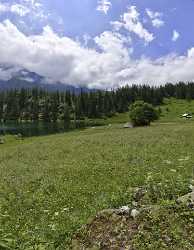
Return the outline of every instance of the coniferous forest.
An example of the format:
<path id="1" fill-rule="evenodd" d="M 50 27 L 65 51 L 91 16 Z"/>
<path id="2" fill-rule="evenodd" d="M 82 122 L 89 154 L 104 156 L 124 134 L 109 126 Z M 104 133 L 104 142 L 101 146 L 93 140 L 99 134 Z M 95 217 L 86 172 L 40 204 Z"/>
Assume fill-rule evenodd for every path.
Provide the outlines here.
<path id="1" fill-rule="evenodd" d="M 135 85 L 122 87 L 116 90 L 108 91 L 95 91 L 87 92 L 81 91 L 78 95 L 69 91 L 63 92 L 51 92 L 41 89 L 26 89 L 2 91 L 0 93 L 0 121 L 4 122 L 12 120 L 20 122 L 21 121 L 36 121 L 51 122 L 64 121 L 68 129 L 71 120 L 82 120 L 85 118 L 101 118 L 110 117 L 117 113 L 127 112 L 131 103 L 137 100 L 142 100 L 156 106 L 162 104 L 164 98 L 174 97 L 180 99 L 185 99 L 189 100 L 194 99 L 194 83 L 185 83 L 181 82 L 174 85 L 169 83 L 164 86 L 155 87 L 151 87 L 147 85 Z"/>

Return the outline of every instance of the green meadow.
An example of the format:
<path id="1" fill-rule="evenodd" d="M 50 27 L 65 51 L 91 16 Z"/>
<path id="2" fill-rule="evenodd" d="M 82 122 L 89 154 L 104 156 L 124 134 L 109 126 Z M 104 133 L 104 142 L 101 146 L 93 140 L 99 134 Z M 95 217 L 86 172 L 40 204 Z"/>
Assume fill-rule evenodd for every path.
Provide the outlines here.
<path id="1" fill-rule="evenodd" d="M 149 229 L 143 230 L 136 237 L 134 241 L 135 249 L 194 249 L 194 214 L 193 210 L 177 207 L 175 200 L 189 191 L 189 185 L 193 179 L 194 157 L 194 123 L 192 119 L 188 121 L 180 118 L 181 113 L 194 112 L 194 102 L 178 101 L 172 99 L 165 101 L 165 105 L 161 106 L 162 116 L 160 120 L 150 126 L 130 129 L 124 129 L 122 123 L 128 122 L 128 114 L 119 115 L 112 120 L 107 120 L 107 125 L 100 127 L 89 128 L 85 130 L 47 136 L 18 139 L 12 136 L 5 136 L 5 143 L 0 145 L 0 249 L 41 250 L 68 249 L 70 244 L 72 235 L 93 216 L 102 209 L 115 208 L 132 203 L 131 191 L 132 187 L 145 187 L 148 192 L 143 201 L 144 204 L 157 205 L 161 206 L 161 211 L 153 217 L 145 218 L 150 222 Z M 162 236 L 166 234 L 171 238 L 171 243 L 164 242 Z"/>

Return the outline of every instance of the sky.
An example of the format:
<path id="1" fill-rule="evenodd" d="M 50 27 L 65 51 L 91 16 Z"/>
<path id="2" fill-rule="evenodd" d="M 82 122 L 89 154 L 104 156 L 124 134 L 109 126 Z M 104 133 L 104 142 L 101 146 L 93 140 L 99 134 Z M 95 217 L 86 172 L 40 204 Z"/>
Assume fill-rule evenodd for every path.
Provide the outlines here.
<path id="1" fill-rule="evenodd" d="M 89 88 L 109 89 L 132 84 L 141 84 L 158 85 L 170 82 L 175 83 L 179 81 L 194 81 L 194 29 L 193 22 L 194 0 L 129 0 L 54 0 L 0 0 L 0 66 L 8 66 L 0 69 L 0 79 L 9 79 L 16 70 L 23 68 L 45 77 L 49 83 L 57 82 L 77 86 L 85 86 Z"/>

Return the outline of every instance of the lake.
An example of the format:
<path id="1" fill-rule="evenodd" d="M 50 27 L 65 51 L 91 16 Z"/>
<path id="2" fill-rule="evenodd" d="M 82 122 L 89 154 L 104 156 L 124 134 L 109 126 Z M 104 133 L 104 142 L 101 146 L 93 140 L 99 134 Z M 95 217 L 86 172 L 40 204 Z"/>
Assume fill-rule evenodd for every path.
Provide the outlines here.
<path id="1" fill-rule="evenodd" d="M 7 122 L 5 123 L 0 123 L 0 135 L 13 134 L 13 135 L 20 134 L 21 134 L 26 137 L 34 136 L 38 136 L 51 134 L 60 133 L 67 131 L 64 127 L 64 124 L 62 123 L 54 123 L 34 122 L 21 122 L 23 123 L 15 122 Z"/>

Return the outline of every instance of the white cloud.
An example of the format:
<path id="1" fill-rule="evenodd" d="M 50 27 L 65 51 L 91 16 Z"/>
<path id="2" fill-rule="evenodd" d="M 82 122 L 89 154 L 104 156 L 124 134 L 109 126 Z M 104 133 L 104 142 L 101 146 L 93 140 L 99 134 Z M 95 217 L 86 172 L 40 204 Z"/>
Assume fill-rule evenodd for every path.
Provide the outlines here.
<path id="1" fill-rule="evenodd" d="M 128 49 L 124 47 L 124 44 L 128 44 L 131 43 L 131 39 L 121 35 L 121 34 L 114 32 L 109 31 L 105 31 L 99 36 L 94 39 L 99 48 L 104 52 L 108 52 L 112 54 L 122 55 L 123 57 L 127 56 L 128 58 Z"/>
<path id="2" fill-rule="evenodd" d="M 87 33 L 83 35 L 84 46 L 87 47 L 88 47 L 88 45 L 89 41 L 93 38 L 88 34 Z"/>
<path id="3" fill-rule="evenodd" d="M 194 48 L 191 48 L 186 55 L 182 56 L 174 55 L 170 55 L 154 60 L 143 58 L 136 60 L 131 58 L 132 48 L 128 49 L 130 46 L 130 37 L 128 39 L 117 32 L 106 31 L 100 35 L 94 38 L 94 40 L 98 49 L 91 49 L 83 47 L 80 43 L 73 40 L 67 37 L 61 37 L 54 33 L 50 27 L 45 27 L 42 34 L 28 36 L 19 31 L 9 20 L 0 24 L 0 65 L 8 64 L 14 65 L 19 68 L 23 68 L 41 75 L 47 78 L 51 81 L 59 81 L 65 84 L 72 84 L 76 86 L 86 86 L 90 88 L 111 88 L 120 86 L 126 84 L 145 84 L 156 85 L 163 84 L 167 82 L 188 81 L 194 81 Z M 6 78 L 6 74 L 0 70 L 0 76 Z"/>
<path id="4" fill-rule="evenodd" d="M 5 12 L 7 12 L 9 8 L 8 8 L 7 4 L 3 3 L 0 3 L 0 13 Z"/>
<path id="5" fill-rule="evenodd" d="M 40 29 L 48 24 L 54 27 L 60 32 L 64 30 L 63 19 L 59 16 L 53 11 L 49 11 L 42 3 L 42 0 L 18 0 L 16 1 L 12 0 L 14 1 L 9 1 L 2 3 L 0 1 L 0 13 L 3 17 L 8 16 L 10 20 L 11 21 L 19 28 L 28 34 L 34 32 L 40 31 Z M 3 14 L 7 14 L 5 15 L 3 16 Z"/>
<path id="6" fill-rule="evenodd" d="M 10 11 L 16 14 L 17 14 L 22 17 L 25 16 L 30 13 L 30 9 L 25 6 L 24 6 L 20 4 L 14 4 L 10 6 Z"/>
<path id="7" fill-rule="evenodd" d="M 190 58 L 194 58 L 194 48 L 192 48 L 188 50 L 188 57 Z"/>
<path id="8" fill-rule="evenodd" d="M 152 22 L 153 26 L 157 28 L 159 28 L 163 26 L 164 26 L 164 21 L 156 18 L 157 19 L 153 19 Z"/>
<path id="9" fill-rule="evenodd" d="M 0 3 L 0 13 L 6 12 L 10 12 L 17 15 L 21 17 L 23 17 L 30 13 L 31 9 L 28 7 L 22 4 L 16 3 L 13 4 L 9 3 Z"/>
<path id="10" fill-rule="evenodd" d="M 16 66 L 17 67 L 7 67 L 4 65 L 0 65 L 0 79 L 6 81 L 8 80 L 15 74 L 20 70 L 21 70 L 21 68 Z"/>
<path id="11" fill-rule="evenodd" d="M 121 21 L 119 21 L 111 22 L 111 23 L 114 27 L 117 30 L 121 30 L 119 29 L 124 28 L 130 32 L 132 32 L 136 34 L 139 38 L 144 39 L 146 43 L 148 43 L 154 40 L 154 38 L 153 34 L 148 31 L 148 30 L 144 28 L 142 23 L 140 22 L 139 17 L 140 15 L 136 8 L 136 6 L 131 6 L 130 8 L 129 6 L 128 12 L 124 13 L 122 17 L 121 16 Z"/>
<path id="12" fill-rule="evenodd" d="M 162 16 L 163 15 L 159 12 L 153 12 L 152 10 L 148 9 L 146 9 L 146 12 L 148 16 L 152 19 L 158 18 Z"/>
<path id="13" fill-rule="evenodd" d="M 180 35 L 180 33 L 178 31 L 174 30 L 173 29 L 172 41 L 175 42 L 179 39 Z"/>
<path id="14" fill-rule="evenodd" d="M 112 87 L 118 84 L 115 80 L 111 83 L 113 75 L 127 65 L 129 51 L 124 45 L 128 40 L 119 34 L 107 31 L 94 39 L 101 52 L 95 50 L 82 47 L 79 42 L 77 42 L 67 37 L 60 37 L 52 31 L 50 27 L 45 27 L 42 34 L 33 36 L 27 36 L 19 31 L 9 20 L 5 22 L 0 24 L 0 63 L 16 65 L 39 74 L 54 81 L 61 81 L 62 83 L 78 85 L 86 85 L 89 87 Z"/>
<path id="15" fill-rule="evenodd" d="M 110 1 L 108 0 L 99 0 L 98 3 L 98 5 L 96 9 L 99 11 L 105 13 L 103 14 L 107 14 L 112 5 Z"/>
<path id="16" fill-rule="evenodd" d="M 159 28 L 163 26 L 164 26 L 165 23 L 164 22 L 162 19 L 162 13 L 158 12 L 153 12 L 152 10 L 148 9 L 146 9 L 146 12 L 150 19 L 151 19 L 152 23 L 153 26 L 157 28 Z"/>

